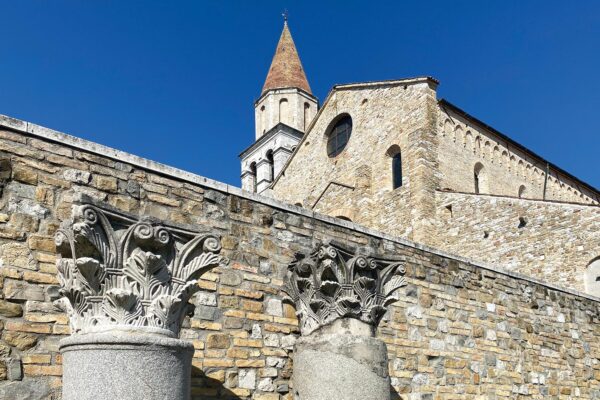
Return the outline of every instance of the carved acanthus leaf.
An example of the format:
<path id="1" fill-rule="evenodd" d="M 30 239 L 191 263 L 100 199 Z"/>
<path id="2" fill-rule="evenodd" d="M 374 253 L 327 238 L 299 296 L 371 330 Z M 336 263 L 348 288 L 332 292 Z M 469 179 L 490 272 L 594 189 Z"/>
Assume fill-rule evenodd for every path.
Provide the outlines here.
<path id="1" fill-rule="evenodd" d="M 221 249 L 219 237 L 209 234 L 199 234 L 170 228 L 158 222 L 148 219 L 136 221 L 128 217 L 107 212 L 90 204 L 74 208 L 73 221 L 68 222 L 56 233 L 55 240 L 58 253 L 57 268 L 63 307 L 68 312 L 73 333 L 111 329 L 116 327 L 155 328 L 171 336 L 178 335 L 183 319 L 190 309 L 189 299 L 200 289 L 196 281 L 206 272 L 227 262 L 219 253 Z"/>
<path id="2" fill-rule="evenodd" d="M 407 284 L 404 277 L 405 269 L 402 263 L 355 254 L 335 244 L 319 245 L 311 254 L 298 254 L 296 259 L 289 267 L 284 289 L 288 296 L 286 300 L 294 304 L 300 319 L 302 333 L 306 335 L 321 327 L 341 318 L 355 318 L 374 326 L 378 325 L 390 304 L 397 300 L 396 291 Z"/>

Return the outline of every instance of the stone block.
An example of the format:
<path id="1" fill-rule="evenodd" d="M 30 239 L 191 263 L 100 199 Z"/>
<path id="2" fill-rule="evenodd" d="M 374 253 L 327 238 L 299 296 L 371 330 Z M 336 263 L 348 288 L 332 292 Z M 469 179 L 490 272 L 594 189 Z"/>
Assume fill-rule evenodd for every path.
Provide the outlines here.
<path id="1" fill-rule="evenodd" d="M 62 175 L 65 180 L 76 183 L 83 184 L 87 184 L 90 182 L 91 176 L 90 172 L 74 169 L 66 169 Z"/>
<path id="2" fill-rule="evenodd" d="M 207 336 L 206 343 L 206 348 L 220 349 L 224 349 L 228 348 L 231 344 L 231 339 L 228 334 L 212 333 Z"/>
<path id="3" fill-rule="evenodd" d="M 240 369 L 238 372 L 238 387 L 248 389 L 256 389 L 256 370 L 252 369 Z"/>
<path id="4" fill-rule="evenodd" d="M 0 299 L 0 315 L 1 315 L 8 318 L 15 317 L 19 317 L 23 314 L 23 310 L 21 305 L 19 304 Z"/>
<path id="5" fill-rule="evenodd" d="M 16 280 L 10 279 L 5 279 L 4 284 L 4 294 L 6 299 L 15 300 L 26 300 L 43 301 L 45 297 L 44 292 L 41 286 L 27 283 L 23 281 Z"/>
<path id="6" fill-rule="evenodd" d="M 266 301 L 266 306 L 265 310 L 266 314 L 281 317 L 283 316 L 282 300 L 274 298 L 271 298 Z"/>
<path id="7" fill-rule="evenodd" d="M 22 367 L 21 360 L 12 358 L 8 360 L 7 365 L 7 375 L 9 380 L 14 381 L 19 381 L 23 379 L 23 371 Z"/>
<path id="8" fill-rule="evenodd" d="M 37 335 L 32 334 L 28 333 L 7 331 L 5 330 L 2 334 L 2 340 L 11 346 L 15 347 L 22 351 L 27 350 L 35 346 L 38 340 Z"/>

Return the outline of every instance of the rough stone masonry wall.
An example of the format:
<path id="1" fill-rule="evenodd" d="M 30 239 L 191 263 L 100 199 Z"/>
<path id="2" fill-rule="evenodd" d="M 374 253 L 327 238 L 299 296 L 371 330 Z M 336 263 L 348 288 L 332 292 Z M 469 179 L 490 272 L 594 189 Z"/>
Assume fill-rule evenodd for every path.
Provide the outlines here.
<path id="1" fill-rule="evenodd" d="M 438 192 L 438 232 L 434 237 L 438 240 L 432 244 L 449 252 L 471 258 L 476 258 L 486 263 L 496 265 L 563 286 L 584 291 L 584 272 L 589 264 L 600 255 L 600 206 L 570 204 L 483 195 L 479 195 L 445 192 Z"/>
<path id="2" fill-rule="evenodd" d="M 484 169 L 480 176 L 480 193 L 519 197 L 519 190 L 522 186 L 526 189 L 521 198 L 544 199 L 546 161 L 530 155 L 502 138 L 452 110 L 441 106 L 439 110 L 438 127 L 439 136 L 438 155 L 441 177 L 440 188 L 449 189 L 460 192 L 474 193 L 474 168 L 477 163 L 481 163 Z M 551 168 L 546 186 L 546 199 L 567 202 L 598 205 L 598 193 L 585 186 L 580 185 L 572 179 Z"/>
<path id="3" fill-rule="evenodd" d="M 97 201 L 131 213 L 148 215 L 191 228 L 212 230 L 222 235 L 223 254 L 231 259 L 230 265 L 205 276 L 201 283 L 204 292 L 196 296 L 196 314 L 186 322 L 181 336 L 192 341 L 195 347 L 192 394 L 194 399 L 236 399 L 289 400 L 293 361 L 292 346 L 299 332 L 293 308 L 282 304 L 281 282 L 287 265 L 296 252 L 309 252 L 317 241 L 329 239 L 376 254 L 405 259 L 408 285 L 376 334 L 388 343 L 394 399 L 515 399 L 600 398 L 600 329 L 597 300 L 472 265 L 468 261 L 449 258 L 427 249 L 344 222 L 285 205 L 198 177 L 53 133 L 47 135 L 113 155 L 113 159 L 63 145 L 52 144 L 29 135 L 3 130 L 0 134 L 0 151 L 4 152 L 3 171 L 10 169 L 1 198 L 0 253 L 0 399 L 60 399 L 61 358 L 57 351 L 57 341 L 69 333 L 66 316 L 54 308 L 51 301 L 56 297 L 53 234 L 59 222 L 69 217 L 72 201 L 85 193 Z M 4 121 L 11 126 L 37 132 L 40 128 L 15 121 Z"/>
<path id="4" fill-rule="evenodd" d="M 422 160 L 425 155 L 421 146 L 425 143 L 423 138 L 436 128 L 431 125 L 437 110 L 432 111 L 430 105 L 435 104 L 435 85 L 427 79 L 420 79 L 384 84 L 347 85 L 334 90 L 320 111 L 309 131 L 300 143 L 296 152 L 284 173 L 274 185 L 275 198 L 291 204 L 301 203 L 307 208 L 333 216 L 346 215 L 340 214 L 339 210 L 352 210 L 345 213 L 354 215 L 353 221 L 377 229 L 385 227 L 387 232 L 413 239 L 414 232 L 412 221 L 423 221 L 422 214 L 428 204 L 427 199 L 417 204 L 413 197 L 423 200 L 423 182 L 431 168 L 427 169 Z M 344 113 L 350 114 L 353 122 L 352 133 L 345 149 L 333 159 L 327 155 L 327 132 L 335 118 Z M 391 158 L 387 153 L 392 146 L 398 146 L 402 152 L 403 186 L 393 191 L 392 183 Z M 332 182 L 349 186 L 355 190 L 342 190 L 338 187 L 329 186 Z M 411 221 L 403 224 L 390 224 L 390 221 Z"/>

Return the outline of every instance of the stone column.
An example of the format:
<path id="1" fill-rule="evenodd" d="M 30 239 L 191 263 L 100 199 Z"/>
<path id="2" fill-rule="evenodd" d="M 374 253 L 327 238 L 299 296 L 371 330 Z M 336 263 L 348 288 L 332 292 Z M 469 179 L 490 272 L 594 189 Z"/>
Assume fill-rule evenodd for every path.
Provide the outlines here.
<path id="1" fill-rule="evenodd" d="M 270 163 L 268 162 L 266 158 L 261 158 L 257 163 L 256 192 L 260 193 L 269 187 L 272 182 L 271 167 Z"/>
<path id="2" fill-rule="evenodd" d="M 226 262 L 219 254 L 221 248 L 218 237 L 210 234 L 197 234 L 176 228 L 172 228 L 151 219 L 137 220 L 127 216 L 90 205 L 74 206 L 73 220 L 64 224 L 55 237 L 58 254 L 57 265 L 62 297 L 60 301 L 69 315 L 72 335 L 59 343 L 63 358 L 63 400 L 156 400 L 161 399 L 188 400 L 190 395 L 191 361 L 194 350 L 191 343 L 178 339 L 182 320 L 193 310 L 189 300 L 199 289 L 197 279 L 207 271 Z"/>
<path id="3" fill-rule="evenodd" d="M 274 175 L 273 179 L 275 179 L 279 174 L 290 157 L 292 153 L 290 149 L 283 147 L 279 147 L 274 152 Z"/>
<path id="4" fill-rule="evenodd" d="M 241 176 L 242 188 L 242 189 L 250 192 L 254 192 L 255 190 L 255 182 L 256 176 L 250 171 L 244 171 Z"/>
<path id="5" fill-rule="evenodd" d="M 391 389 L 388 368 L 387 348 L 384 342 L 374 337 L 375 331 L 389 304 L 396 300 L 395 292 L 405 284 L 404 274 L 405 269 L 401 262 L 373 258 L 354 253 L 334 244 L 319 245 L 315 251 L 307 255 L 298 255 L 296 261 L 290 265 L 286 282 L 285 290 L 288 295 L 287 301 L 295 305 L 299 317 L 302 337 L 296 343 L 294 350 L 293 390 L 295 400 L 328 400 L 332 399 L 389 400 Z"/>

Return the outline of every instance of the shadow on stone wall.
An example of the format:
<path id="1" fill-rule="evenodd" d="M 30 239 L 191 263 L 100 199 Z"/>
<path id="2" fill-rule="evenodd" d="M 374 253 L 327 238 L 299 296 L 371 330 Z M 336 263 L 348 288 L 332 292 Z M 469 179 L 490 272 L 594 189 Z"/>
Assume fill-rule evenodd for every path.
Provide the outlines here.
<path id="1" fill-rule="evenodd" d="M 193 399 L 236 400 L 241 400 L 241 398 L 224 386 L 222 381 L 208 376 L 199 367 L 192 366 L 191 392 L 192 392 L 191 398 Z"/>
<path id="2" fill-rule="evenodd" d="M 391 400 L 404 400 L 404 399 L 396 390 L 392 388 L 392 389 L 390 397 Z"/>

